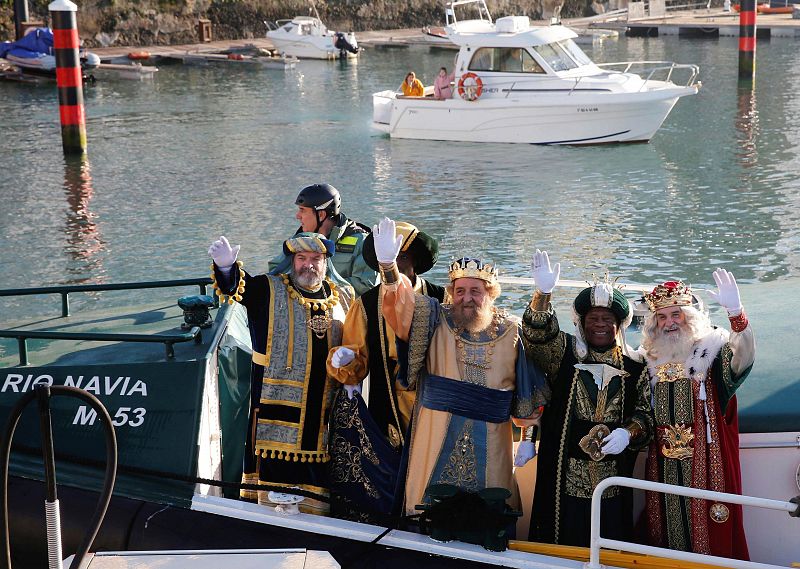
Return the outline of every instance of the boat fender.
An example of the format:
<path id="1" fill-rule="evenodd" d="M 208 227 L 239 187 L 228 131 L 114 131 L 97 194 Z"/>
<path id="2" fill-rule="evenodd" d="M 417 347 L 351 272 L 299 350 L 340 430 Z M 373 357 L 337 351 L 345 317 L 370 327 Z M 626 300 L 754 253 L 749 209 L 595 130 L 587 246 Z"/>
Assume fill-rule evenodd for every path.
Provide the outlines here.
<path id="1" fill-rule="evenodd" d="M 471 101 L 477 100 L 482 95 L 483 84 L 481 78 L 476 74 L 472 72 L 467 72 L 460 77 L 458 84 L 458 93 L 464 100 Z"/>
<path id="2" fill-rule="evenodd" d="M 150 53 L 146 51 L 137 51 L 135 52 L 131 52 L 127 54 L 128 59 L 133 60 L 146 60 L 150 58 Z"/>
<path id="3" fill-rule="evenodd" d="M 231 60 L 242 61 L 244 58 L 242 54 L 234 53 L 230 53 L 227 55 L 227 59 Z"/>

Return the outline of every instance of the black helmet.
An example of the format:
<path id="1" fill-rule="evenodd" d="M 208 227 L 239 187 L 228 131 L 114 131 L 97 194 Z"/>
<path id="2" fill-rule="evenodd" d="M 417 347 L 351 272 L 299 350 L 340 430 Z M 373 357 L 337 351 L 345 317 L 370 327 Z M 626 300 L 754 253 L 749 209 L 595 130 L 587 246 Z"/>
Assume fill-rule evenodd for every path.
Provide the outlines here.
<path id="1" fill-rule="evenodd" d="M 327 212 L 330 218 L 339 214 L 341 209 L 341 198 L 338 190 L 330 184 L 322 183 L 306 186 L 301 190 L 296 199 L 295 204 L 299 206 L 310 207 L 318 211 L 323 211 Z"/>

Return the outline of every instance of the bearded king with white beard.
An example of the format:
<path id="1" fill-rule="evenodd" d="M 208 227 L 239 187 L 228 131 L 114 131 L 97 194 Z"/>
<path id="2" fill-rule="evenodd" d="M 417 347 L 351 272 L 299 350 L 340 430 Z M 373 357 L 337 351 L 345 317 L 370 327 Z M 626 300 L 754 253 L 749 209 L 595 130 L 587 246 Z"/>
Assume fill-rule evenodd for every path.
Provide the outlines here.
<path id="1" fill-rule="evenodd" d="M 426 503 L 426 490 L 433 484 L 447 484 L 469 493 L 488 488 L 502 488 L 508 491 L 507 504 L 516 509 L 520 507 L 518 488 L 513 476 L 512 423 L 524 427 L 533 425 L 546 398 L 543 376 L 526 356 L 521 342 L 519 321 L 493 305 L 500 291 L 496 268 L 489 263 L 473 258 L 462 258 L 450 263 L 448 292 L 453 304 L 440 304 L 437 299 L 416 294 L 409 278 L 399 272 L 395 261 L 403 243 L 403 235 L 396 235 L 395 221 L 385 218 L 373 230 L 374 246 L 381 273 L 382 313 L 398 339 L 398 357 L 401 367 L 397 379 L 405 388 L 416 390 L 417 394 L 412 420 L 404 501 L 405 514 L 414 514 L 416 505 Z"/>
<path id="2" fill-rule="evenodd" d="M 329 497 L 327 463 L 330 459 L 328 449 L 328 417 L 336 384 L 327 374 L 326 361 L 329 348 L 340 345 L 346 312 L 354 296 L 353 288 L 337 277 L 330 264 L 330 259 L 334 254 L 334 243 L 317 233 L 298 233 L 283 243 L 284 254 L 293 260 L 288 274 L 252 276 L 244 270 L 242 262 L 237 260 L 239 246 L 232 247 L 223 235 L 207 251 L 213 260 L 212 277 L 216 291 L 223 301 L 239 302 L 246 308 L 252 344 L 252 361 L 249 427 L 245 447 L 242 482 L 246 483 L 298 488 Z M 300 511 L 325 515 L 329 512 L 329 503 L 307 497 L 300 505 Z M 272 506 L 267 491 L 241 490 L 242 499 Z"/>
<path id="3" fill-rule="evenodd" d="M 646 470 L 648 480 L 727 493 L 741 493 L 741 482 L 736 391 L 748 375 L 754 362 L 755 348 L 754 335 L 741 303 L 738 287 L 732 273 L 718 268 L 712 275 L 719 291 L 708 293 L 727 310 L 731 331 L 712 326 L 707 314 L 692 306 L 692 291 L 681 281 L 668 281 L 654 288 L 645 298 L 650 310 L 644 326 L 641 353 L 646 357 L 653 394 L 656 434 L 650 449 Z M 652 545 L 704 554 L 748 560 L 749 556 L 743 526 L 741 506 L 648 491 L 646 502 L 649 540 Z"/>

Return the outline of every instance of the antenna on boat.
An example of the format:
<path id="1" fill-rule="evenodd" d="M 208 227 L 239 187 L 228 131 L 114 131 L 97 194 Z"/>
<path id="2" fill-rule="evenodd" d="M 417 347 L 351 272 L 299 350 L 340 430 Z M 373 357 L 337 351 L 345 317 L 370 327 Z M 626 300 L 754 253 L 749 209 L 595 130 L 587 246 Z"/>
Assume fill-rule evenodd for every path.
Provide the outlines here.
<path id="1" fill-rule="evenodd" d="M 311 0 L 311 7 L 313 10 L 314 14 L 317 19 L 321 21 L 321 19 L 315 5 L 315 1 Z"/>

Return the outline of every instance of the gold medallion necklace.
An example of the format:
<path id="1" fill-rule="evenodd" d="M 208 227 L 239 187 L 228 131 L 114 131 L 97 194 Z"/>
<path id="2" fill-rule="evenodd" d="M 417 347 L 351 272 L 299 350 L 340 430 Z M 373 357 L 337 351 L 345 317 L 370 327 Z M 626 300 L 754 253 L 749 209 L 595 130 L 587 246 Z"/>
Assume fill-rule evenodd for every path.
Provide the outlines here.
<path id="1" fill-rule="evenodd" d="M 478 344 L 481 332 L 469 332 L 470 339 L 466 340 L 461 336 L 466 330 L 457 326 L 452 329 L 456 337 L 457 357 L 464 369 L 464 380 L 470 383 L 486 385 L 487 379 L 486 373 L 491 367 L 491 362 L 503 315 L 495 311 L 489 326 L 484 330 L 489 338 L 488 347 Z"/>
<path id="2" fill-rule="evenodd" d="M 309 299 L 302 295 L 302 293 L 295 288 L 288 275 L 282 273 L 281 277 L 289 293 L 290 297 L 306 309 L 307 326 L 314 334 L 318 338 L 324 338 L 327 332 L 332 327 L 333 319 L 330 313 L 332 309 L 339 301 L 339 292 L 334 283 L 326 278 L 323 283 L 323 289 L 326 282 L 330 289 L 330 293 L 325 299 Z M 311 310 L 324 310 L 323 314 L 316 314 L 312 316 Z"/>

